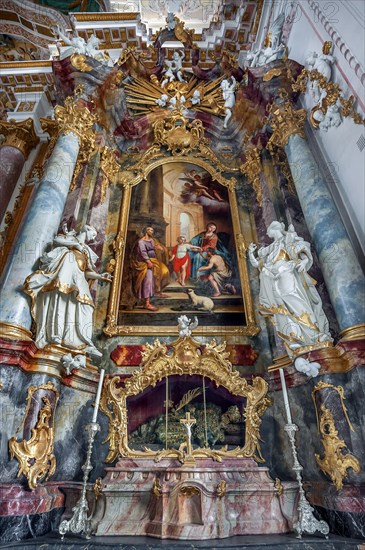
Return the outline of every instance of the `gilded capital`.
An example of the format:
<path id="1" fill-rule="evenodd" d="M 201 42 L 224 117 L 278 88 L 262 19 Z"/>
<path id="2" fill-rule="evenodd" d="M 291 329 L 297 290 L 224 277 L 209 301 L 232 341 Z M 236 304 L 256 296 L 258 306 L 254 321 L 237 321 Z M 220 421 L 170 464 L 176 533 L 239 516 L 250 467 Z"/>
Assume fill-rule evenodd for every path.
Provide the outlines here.
<path id="1" fill-rule="evenodd" d="M 273 131 L 272 135 L 269 141 L 269 145 L 275 145 L 283 148 L 288 142 L 290 135 L 299 135 L 304 138 L 304 126 L 307 116 L 306 109 L 295 109 L 293 103 L 288 99 L 284 99 L 282 103 L 270 105 L 270 111 L 269 122 Z"/>
<path id="2" fill-rule="evenodd" d="M 33 118 L 29 118 L 22 121 L 8 120 L 10 121 L 0 121 L 0 133 L 5 136 L 5 140 L 1 145 L 2 147 L 6 146 L 13 147 L 21 151 L 26 160 L 32 150 L 39 142 L 39 138 L 35 132 Z"/>
<path id="3" fill-rule="evenodd" d="M 73 133 L 78 137 L 80 145 L 81 146 L 86 143 L 95 145 L 95 136 L 92 130 L 93 125 L 97 122 L 97 116 L 91 113 L 87 107 L 77 98 L 70 96 L 66 98 L 64 106 L 57 105 L 54 110 L 55 116 L 59 129 L 59 133 Z"/>

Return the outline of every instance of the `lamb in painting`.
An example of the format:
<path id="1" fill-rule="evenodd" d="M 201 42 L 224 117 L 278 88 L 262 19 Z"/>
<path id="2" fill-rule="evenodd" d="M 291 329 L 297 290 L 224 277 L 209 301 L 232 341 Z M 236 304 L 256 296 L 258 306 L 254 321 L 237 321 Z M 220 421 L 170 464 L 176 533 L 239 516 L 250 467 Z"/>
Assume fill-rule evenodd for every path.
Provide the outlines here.
<path id="1" fill-rule="evenodd" d="M 197 308 L 202 309 L 208 311 L 213 311 L 214 307 L 214 303 L 212 299 L 208 297 L 202 296 L 196 294 L 193 289 L 189 288 L 187 291 L 193 305 Z"/>

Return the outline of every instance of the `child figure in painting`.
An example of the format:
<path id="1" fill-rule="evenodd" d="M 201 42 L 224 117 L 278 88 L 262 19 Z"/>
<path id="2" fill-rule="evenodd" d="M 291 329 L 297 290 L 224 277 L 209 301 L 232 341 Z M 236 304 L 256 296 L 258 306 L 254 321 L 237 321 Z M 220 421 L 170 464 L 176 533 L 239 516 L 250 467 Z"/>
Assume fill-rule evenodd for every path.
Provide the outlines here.
<path id="1" fill-rule="evenodd" d="M 190 277 L 191 267 L 191 261 L 190 256 L 188 252 L 190 250 L 198 252 L 202 251 L 201 247 L 195 246 L 191 244 L 186 242 L 186 236 L 179 236 L 177 240 L 178 244 L 174 246 L 171 252 L 170 260 L 173 266 L 173 270 L 177 275 L 177 281 L 181 286 L 185 286 L 185 282 L 186 278 Z"/>

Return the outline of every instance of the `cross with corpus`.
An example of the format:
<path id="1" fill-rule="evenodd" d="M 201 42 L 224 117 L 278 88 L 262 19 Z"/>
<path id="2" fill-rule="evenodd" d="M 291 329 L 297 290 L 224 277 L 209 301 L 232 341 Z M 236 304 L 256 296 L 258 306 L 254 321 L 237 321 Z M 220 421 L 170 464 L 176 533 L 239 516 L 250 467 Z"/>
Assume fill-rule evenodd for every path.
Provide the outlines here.
<path id="1" fill-rule="evenodd" d="M 196 424 L 196 419 L 190 417 L 190 412 L 186 412 L 186 414 L 185 418 L 181 419 L 179 423 L 183 424 L 187 431 L 187 455 L 190 456 L 192 452 L 191 437 L 191 429 L 192 425 Z"/>

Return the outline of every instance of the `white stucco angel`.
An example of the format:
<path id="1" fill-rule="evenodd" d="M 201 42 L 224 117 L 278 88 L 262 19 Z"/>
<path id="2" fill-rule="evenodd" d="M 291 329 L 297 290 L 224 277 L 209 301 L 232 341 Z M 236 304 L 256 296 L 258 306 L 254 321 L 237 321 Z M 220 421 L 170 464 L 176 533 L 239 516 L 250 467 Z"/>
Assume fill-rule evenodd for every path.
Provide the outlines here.
<path id="1" fill-rule="evenodd" d="M 180 337 L 186 337 L 191 336 L 192 330 L 194 330 L 198 325 L 198 321 L 197 317 L 194 317 L 194 322 L 186 316 L 184 315 L 183 315 L 178 318 L 179 334 Z"/>
<path id="2" fill-rule="evenodd" d="M 225 116 L 223 128 L 227 128 L 228 123 L 232 115 L 232 111 L 235 104 L 235 98 L 236 80 L 234 76 L 232 76 L 228 79 L 224 79 L 220 85 L 222 91 L 222 95 L 225 102 L 224 104 Z"/>
<path id="3" fill-rule="evenodd" d="M 326 107 L 325 113 L 322 109 L 318 109 L 313 113 L 313 117 L 319 124 L 319 128 L 324 131 L 327 132 L 329 128 L 334 127 L 338 127 L 342 123 L 341 110 L 340 104 L 337 102 L 333 104 Z"/>
<path id="4" fill-rule="evenodd" d="M 172 60 L 166 59 L 165 61 L 164 78 L 161 84 L 162 89 L 166 84 L 168 82 L 172 82 L 176 80 L 176 78 L 181 82 L 186 82 L 183 77 L 182 72 L 182 64 L 185 54 L 182 50 L 174 52 Z"/>
<path id="5" fill-rule="evenodd" d="M 332 75 L 332 66 L 335 61 L 335 57 L 330 54 L 332 47 L 332 42 L 328 41 L 324 43 L 321 54 L 317 54 L 316 52 L 310 52 L 306 59 L 306 66 L 309 71 L 316 70 L 324 76 L 330 82 Z M 309 89 L 315 102 L 318 103 L 321 98 L 321 88 L 316 80 L 310 80 Z"/>
<path id="6" fill-rule="evenodd" d="M 250 51 L 247 55 L 248 66 L 255 67 L 263 66 L 273 61 L 284 58 L 286 47 L 281 40 L 283 27 L 285 20 L 285 16 L 282 12 L 275 20 L 270 27 L 269 31 L 265 39 L 263 47 L 257 50 Z"/>
<path id="7" fill-rule="evenodd" d="M 69 231 L 65 227 L 63 232 L 54 238 L 52 250 L 43 254 L 40 260 L 40 265 L 38 270 L 28 276 L 24 284 L 24 291 L 32 298 L 31 310 L 36 326 L 36 343 L 39 348 L 43 348 L 48 344 L 58 344 L 73 350 L 77 350 L 96 356 L 102 356 L 92 342 L 93 317 L 94 305 L 89 286 L 88 280 L 101 280 L 110 282 L 111 278 L 109 273 L 98 274 L 95 268 L 95 263 L 98 257 L 95 253 L 85 242 L 95 240 L 98 231 L 93 227 L 86 224 L 78 234 L 73 230 Z"/>
<path id="8" fill-rule="evenodd" d="M 66 36 L 61 30 L 58 25 L 51 28 L 52 32 L 57 38 L 62 39 L 64 43 L 70 47 L 60 52 L 60 59 L 63 59 L 74 53 L 86 55 L 112 67 L 113 65 L 113 60 L 103 52 L 99 50 L 99 40 L 96 35 L 92 34 L 87 41 L 78 35 L 73 35 L 70 37 Z"/>
<path id="9" fill-rule="evenodd" d="M 284 224 L 274 220 L 268 228 L 267 235 L 273 239 L 273 243 L 258 250 L 258 257 L 255 256 L 256 245 L 252 242 L 249 247 L 249 258 L 252 265 L 260 270 L 260 281 L 259 310 L 260 314 L 269 318 L 275 327 L 279 337 L 283 339 L 289 356 L 293 356 L 302 347 L 319 343 L 332 341 L 329 331 L 329 324 L 322 308 L 321 299 L 315 287 L 315 282 L 308 273 L 313 262 L 309 243 L 299 236 L 291 225 L 286 232 Z"/>

